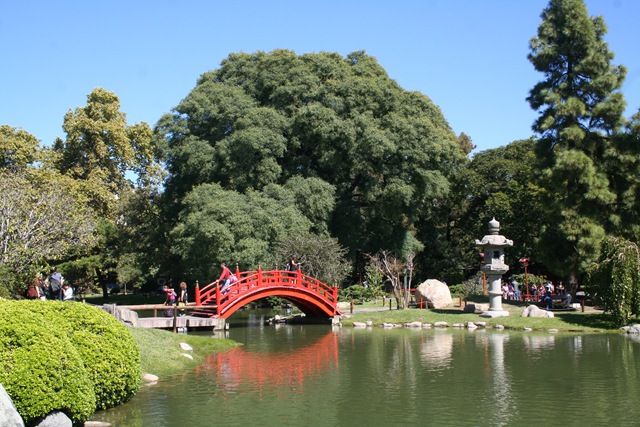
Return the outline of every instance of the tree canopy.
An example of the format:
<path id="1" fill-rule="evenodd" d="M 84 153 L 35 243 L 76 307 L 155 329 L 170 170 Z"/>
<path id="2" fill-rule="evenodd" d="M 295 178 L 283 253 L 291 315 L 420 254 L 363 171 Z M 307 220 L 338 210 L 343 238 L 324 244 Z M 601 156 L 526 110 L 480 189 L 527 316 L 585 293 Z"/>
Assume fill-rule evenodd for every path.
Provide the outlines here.
<path id="1" fill-rule="evenodd" d="M 146 123 L 127 125 L 125 114 L 120 111 L 120 101 L 115 93 L 99 88 L 94 90 L 87 96 L 87 105 L 68 112 L 64 118 L 63 129 L 67 135 L 65 140 L 57 139 L 53 149 L 57 155 L 56 166 L 62 173 L 80 181 L 94 208 L 104 216 L 112 218 L 118 208 L 118 199 L 123 191 L 131 189 L 128 173 L 132 173 L 141 185 L 155 182 L 159 173 L 159 165 L 154 161 L 156 154 L 152 141 L 152 131 Z"/>
<path id="2" fill-rule="evenodd" d="M 216 183 L 224 190 L 241 192 L 266 191 L 273 183 L 294 189 L 298 209 L 310 220 L 314 231 L 331 233 L 353 253 L 386 248 L 401 252 L 410 241 L 414 247 L 421 247 L 415 236 L 415 222 L 430 219 L 432 205 L 447 197 L 450 189 L 449 178 L 465 162 L 465 153 L 440 111 L 425 95 L 401 89 L 374 59 L 363 52 L 355 52 L 344 57 L 330 53 L 298 55 L 290 51 L 279 50 L 268 53 L 231 54 L 217 70 L 205 73 L 184 100 L 158 123 L 156 134 L 166 148 L 169 177 L 166 184 L 167 198 L 175 214 L 181 211 L 188 194 L 199 184 Z"/>
<path id="3" fill-rule="evenodd" d="M 533 87 L 528 98 L 531 107 L 540 113 L 532 128 L 539 134 L 537 153 L 543 169 L 543 184 L 549 196 L 544 205 L 547 209 L 542 244 L 556 250 L 547 252 L 547 265 L 560 275 L 576 275 L 583 274 L 598 252 L 606 231 L 612 229 L 611 225 L 620 222 L 615 207 L 617 194 L 612 187 L 607 162 L 608 158 L 617 156 L 614 138 L 624 122 L 623 114 L 625 103 L 620 90 L 625 74 L 624 67 L 611 65 L 613 56 L 604 40 L 606 28 L 602 17 L 590 18 L 583 0 L 552 0 L 543 12 L 537 36 L 531 40 L 529 58 L 536 70 L 543 73 L 544 79 Z"/>

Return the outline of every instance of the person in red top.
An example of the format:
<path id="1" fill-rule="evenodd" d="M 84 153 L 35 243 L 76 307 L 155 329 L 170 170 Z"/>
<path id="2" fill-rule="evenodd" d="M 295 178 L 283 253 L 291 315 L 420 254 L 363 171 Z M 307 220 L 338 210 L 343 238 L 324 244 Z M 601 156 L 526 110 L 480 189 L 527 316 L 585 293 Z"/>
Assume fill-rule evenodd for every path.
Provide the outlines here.
<path id="1" fill-rule="evenodd" d="M 222 271 L 220 276 L 218 280 L 219 283 L 223 283 L 221 290 L 224 292 L 226 292 L 229 286 L 237 281 L 237 279 L 235 275 L 231 273 L 230 269 L 226 265 L 223 261 L 220 265 Z"/>

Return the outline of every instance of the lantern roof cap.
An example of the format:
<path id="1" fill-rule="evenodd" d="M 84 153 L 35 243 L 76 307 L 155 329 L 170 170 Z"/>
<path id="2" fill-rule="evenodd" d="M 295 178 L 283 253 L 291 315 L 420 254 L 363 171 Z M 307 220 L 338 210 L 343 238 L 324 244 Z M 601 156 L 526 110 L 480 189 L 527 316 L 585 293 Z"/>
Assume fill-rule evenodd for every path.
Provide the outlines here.
<path id="1" fill-rule="evenodd" d="M 493 217 L 491 221 L 489 221 L 488 226 L 488 230 L 490 235 L 498 235 L 500 230 L 500 223 Z"/>

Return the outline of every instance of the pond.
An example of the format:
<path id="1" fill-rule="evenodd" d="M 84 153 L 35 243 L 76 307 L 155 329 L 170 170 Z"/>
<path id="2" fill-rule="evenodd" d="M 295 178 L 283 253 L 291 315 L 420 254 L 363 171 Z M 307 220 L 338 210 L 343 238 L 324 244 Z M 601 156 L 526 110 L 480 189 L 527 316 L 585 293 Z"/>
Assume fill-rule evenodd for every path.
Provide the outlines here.
<path id="1" fill-rule="evenodd" d="M 263 314 L 245 313 L 246 317 L 234 319 L 228 336 L 245 345 L 230 352 L 212 355 L 198 368 L 143 388 L 130 402 L 117 408 L 98 413 L 92 418 L 111 422 L 114 426 L 357 426 L 503 426 L 556 425 L 560 426 L 609 425 L 638 425 L 640 418 L 640 343 L 619 334 L 579 335 L 481 330 L 393 329 L 334 329 L 321 325 L 262 325 Z"/>

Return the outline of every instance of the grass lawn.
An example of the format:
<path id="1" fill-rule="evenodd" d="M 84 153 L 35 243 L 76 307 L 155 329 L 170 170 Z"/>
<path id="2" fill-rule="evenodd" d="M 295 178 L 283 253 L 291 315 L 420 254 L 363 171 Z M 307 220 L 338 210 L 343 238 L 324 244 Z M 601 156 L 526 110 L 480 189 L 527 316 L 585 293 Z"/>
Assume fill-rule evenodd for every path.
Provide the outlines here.
<path id="1" fill-rule="evenodd" d="M 240 345 L 234 341 L 226 339 L 214 338 L 210 336 L 201 336 L 178 334 L 162 330 L 154 329 L 129 328 L 141 351 L 141 365 L 143 373 L 149 373 L 159 376 L 161 380 L 166 377 L 186 369 L 191 369 L 202 363 L 207 355 L 216 352 L 226 351 Z M 193 347 L 193 351 L 184 351 L 179 347 L 182 341 Z M 192 361 L 180 353 L 192 354 Z"/>
<path id="2" fill-rule="evenodd" d="M 372 321 L 375 326 L 384 323 L 407 323 L 417 321 L 424 323 L 433 323 L 437 321 L 445 321 L 451 324 L 472 321 L 486 321 L 488 326 L 502 325 L 508 329 L 521 329 L 528 327 L 534 330 L 542 330 L 555 329 L 566 332 L 613 332 L 618 331 L 618 327 L 605 315 L 590 308 L 584 313 L 579 311 L 571 312 L 554 312 L 555 318 L 524 318 L 520 316 L 525 305 L 503 302 L 503 308 L 509 312 L 510 316 L 492 319 L 480 317 L 478 314 L 464 313 L 458 305 L 458 299 L 454 297 L 454 304 L 444 309 L 422 309 L 412 308 L 404 310 L 396 310 L 394 301 L 392 310 L 388 310 L 388 301 L 385 310 L 380 301 L 355 306 L 353 315 L 342 319 L 343 325 L 351 325 L 355 322 L 361 322 Z M 488 302 L 488 297 L 477 297 L 467 302 Z M 344 310 L 347 314 L 350 310 Z"/>

